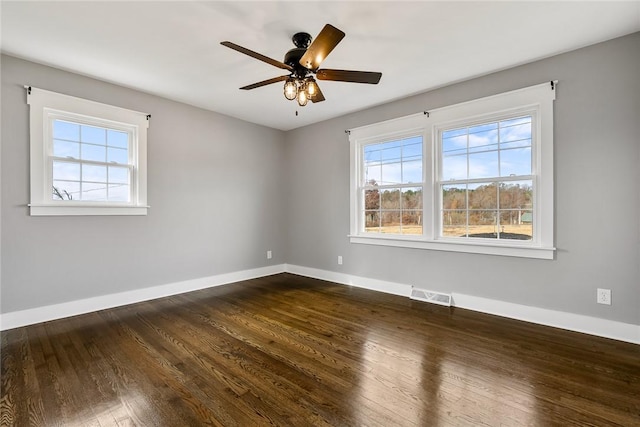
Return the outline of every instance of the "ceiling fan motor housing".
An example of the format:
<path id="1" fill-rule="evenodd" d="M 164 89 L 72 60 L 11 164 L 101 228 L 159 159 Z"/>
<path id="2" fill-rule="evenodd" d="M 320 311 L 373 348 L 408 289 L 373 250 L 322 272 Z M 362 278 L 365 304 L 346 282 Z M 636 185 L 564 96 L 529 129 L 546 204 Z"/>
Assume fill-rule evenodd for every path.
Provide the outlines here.
<path id="1" fill-rule="evenodd" d="M 284 59 L 284 63 L 290 66 L 294 69 L 293 75 L 300 78 L 304 78 L 308 74 L 309 70 L 300 64 L 300 60 L 307 50 L 306 48 L 297 47 L 290 50 L 285 54 Z"/>

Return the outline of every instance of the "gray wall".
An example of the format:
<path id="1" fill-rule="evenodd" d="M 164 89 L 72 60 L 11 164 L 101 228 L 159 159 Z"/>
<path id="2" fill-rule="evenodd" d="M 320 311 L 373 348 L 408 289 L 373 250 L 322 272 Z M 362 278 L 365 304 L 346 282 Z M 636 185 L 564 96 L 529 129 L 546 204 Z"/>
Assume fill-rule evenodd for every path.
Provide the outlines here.
<path id="1" fill-rule="evenodd" d="M 640 324 L 640 202 L 639 198 L 640 126 L 640 33 L 443 88 L 286 133 L 286 163 L 289 168 L 287 263 L 408 284 L 445 292 L 454 292 L 636 324 Z M 553 261 L 350 244 L 347 235 L 349 231 L 349 143 L 343 130 L 548 81 L 559 79 L 555 109 L 556 257 Z M 612 289 L 612 306 L 596 305 L 597 287 Z M 337 255 L 344 256 L 344 265 L 337 266 Z"/>
<path id="2" fill-rule="evenodd" d="M 3 313 L 259 267 L 284 262 L 285 238 L 281 232 L 283 228 L 284 136 L 281 132 L 103 82 L 2 55 L 2 147 L 1 260 L 2 284 L 0 309 Z M 152 114 L 148 136 L 148 201 L 151 207 L 147 217 L 30 217 L 26 206 L 29 201 L 29 160 L 28 109 L 24 84 L 42 88 Z M 266 249 L 273 250 L 274 259 L 266 261 Z"/>

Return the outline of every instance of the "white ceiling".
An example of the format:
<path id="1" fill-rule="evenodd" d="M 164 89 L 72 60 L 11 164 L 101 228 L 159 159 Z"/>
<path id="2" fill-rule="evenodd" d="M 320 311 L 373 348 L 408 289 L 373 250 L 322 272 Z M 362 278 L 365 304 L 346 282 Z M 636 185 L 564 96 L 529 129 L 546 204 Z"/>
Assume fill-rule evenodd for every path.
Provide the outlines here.
<path id="1" fill-rule="evenodd" d="M 640 30 L 640 1 L 566 2 L 482 1 L 460 2 L 341 1 L 312 1 L 204 2 L 174 1 L 109 2 L 7 1 L 1 3 L 1 46 L 4 53 L 104 80 L 274 128 L 288 130 L 460 81 L 635 32 Z M 316 35 L 327 22 L 346 32 L 346 36 L 320 67 L 383 72 L 383 76 L 378 86 L 328 81 L 319 82 L 327 101 L 302 107 L 282 96 L 282 82 L 246 92 L 237 89 L 242 86 L 285 74 L 282 70 L 219 45 L 221 41 L 228 40 L 281 61 L 286 51 L 293 47 L 291 36 L 301 30 Z"/>

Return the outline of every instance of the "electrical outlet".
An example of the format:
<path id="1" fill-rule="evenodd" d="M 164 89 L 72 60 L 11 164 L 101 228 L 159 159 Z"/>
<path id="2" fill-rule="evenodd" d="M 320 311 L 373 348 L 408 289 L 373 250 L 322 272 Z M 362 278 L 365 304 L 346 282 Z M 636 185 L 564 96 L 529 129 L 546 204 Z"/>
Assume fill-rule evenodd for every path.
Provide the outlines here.
<path id="1" fill-rule="evenodd" d="M 267 252 L 267 259 L 272 259 L 272 252 L 273 251 L 269 250 Z"/>
<path id="2" fill-rule="evenodd" d="M 611 291 L 610 289 L 606 289 L 598 288 L 597 291 L 597 303 L 602 304 L 611 305 Z"/>
<path id="3" fill-rule="evenodd" d="M 343 260 L 342 256 L 338 256 L 337 259 L 337 261 L 338 265 L 342 265 L 343 264 Z"/>

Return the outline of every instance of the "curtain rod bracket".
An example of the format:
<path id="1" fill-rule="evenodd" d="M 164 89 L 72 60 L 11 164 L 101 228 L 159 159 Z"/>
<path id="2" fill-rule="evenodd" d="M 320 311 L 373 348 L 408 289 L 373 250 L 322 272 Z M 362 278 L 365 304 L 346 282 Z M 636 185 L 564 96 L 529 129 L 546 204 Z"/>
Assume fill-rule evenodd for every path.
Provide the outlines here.
<path id="1" fill-rule="evenodd" d="M 423 114 L 427 116 L 428 118 L 430 117 L 430 113 L 427 111 L 423 111 Z"/>
<path id="2" fill-rule="evenodd" d="M 27 88 L 27 92 L 30 96 L 32 89 L 32 88 L 33 87 L 29 86 Z"/>
<path id="3" fill-rule="evenodd" d="M 553 81 L 549 82 L 551 83 L 551 90 L 555 90 L 555 82 Z"/>
<path id="4" fill-rule="evenodd" d="M 351 131 L 349 130 L 345 130 L 345 133 L 349 135 L 350 135 Z"/>
<path id="5" fill-rule="evenodd" d="M 151 116 L 150 114 L 147 114 L 146 118 L 148 122 L 150 120 Z"/>

